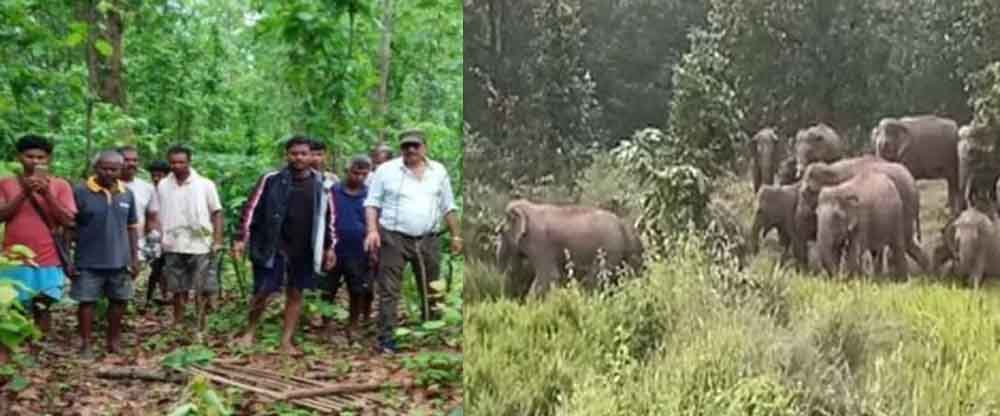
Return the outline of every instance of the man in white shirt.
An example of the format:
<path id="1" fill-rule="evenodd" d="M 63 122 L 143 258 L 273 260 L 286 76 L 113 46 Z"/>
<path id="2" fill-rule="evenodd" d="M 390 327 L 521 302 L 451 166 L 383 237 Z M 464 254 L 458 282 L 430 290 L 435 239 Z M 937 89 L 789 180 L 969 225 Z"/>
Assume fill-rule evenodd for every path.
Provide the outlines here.
<path id="1" fill-rule="evenodd" d="M 432 302 L 437 304 L 439 296 L 430 284 L 438 279 L 440 264 L 439 226 L 442 218 L 446 219 L 451 237 L 451 252 L 458 255 L 462 248 L 454 199 L 449 176 L 443 165 L 426 157 L 425 135 L 421 130 L 412 129 L 399 134 L 402 157 L 390 160 L 381 165 L 374 175 L 365 202 L 366 226 L 365 251 L 378 253 L 379 262 L 376 283 L 379 295 L 378 348 L 379 352 L 397 352 L 392 333 L 395 326 L 402 286 L 403 271 L 407 262 L 412 266 L 422 300 L 421 314 L 424 321 L 434 316 Z"/>
<path id="2" fill-rule="evenodd" d="M 171 173 L 157 184 L 160 207 L 160 221 L 162 229 L 162 246 L 164 261 L 163 271 L 168 290 L 173 293 L 174 321 L 175 326 L 181 322 L 189 291 L 194 290 L 197 301 L 199 331 L 204 328 L 204 310 L 209 297 L 220 289 L 217 278 L 211 269 L 213 255 L 223 248 L 223 216 L 221 202 L 214 182 L 200 175 L 190 166 L 191 150 L 182 146 L 175 146 L 167 152 Z"/>
<path id="3" fill-rule="evenodd" d="M 121 175 L 121 180 L 134 195 L 137 214 L 138 212 L 139 248 L 147 247 L 146 236 L 150 236 L 153 239 L 158 239 L 160 234 L 158 214 L 159 210 L 159 201 L 156 190 L 153 184 L 140 178 L 136 177 L 140 160 L 138 151 L 134 146 L 126 145 L 117 149 L 124 159 L 124 168 Z M 144 251 L 140 249 L 139 253 L 140 261 L 147 262 L 154 260 Z"/>

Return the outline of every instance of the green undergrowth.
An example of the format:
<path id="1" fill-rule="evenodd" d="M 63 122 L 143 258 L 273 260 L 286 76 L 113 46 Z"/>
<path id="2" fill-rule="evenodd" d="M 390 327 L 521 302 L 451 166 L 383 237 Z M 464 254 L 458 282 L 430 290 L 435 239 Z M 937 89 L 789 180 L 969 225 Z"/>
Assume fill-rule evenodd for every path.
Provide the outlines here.
<path id="1" fill-rule="evenodd" d="M 516 415 L 1000 415 L 1000 300 L 992 290 L 977 293 L 958 287 L 921 281 L 909 284 L 831 280 L 788 272 L 764 257 L 742 272 L 705 256 L 696 240 L 677 241 L 674 254 L 650 269 L 647 275 L 607 294 L 586 294 L 572 286 L 552 292 L 546 300 L 515 301 L 502 294 L 501 276 L 484 264 L 469 262 L 466 279 L 464 387 L 470 414 Z"/>

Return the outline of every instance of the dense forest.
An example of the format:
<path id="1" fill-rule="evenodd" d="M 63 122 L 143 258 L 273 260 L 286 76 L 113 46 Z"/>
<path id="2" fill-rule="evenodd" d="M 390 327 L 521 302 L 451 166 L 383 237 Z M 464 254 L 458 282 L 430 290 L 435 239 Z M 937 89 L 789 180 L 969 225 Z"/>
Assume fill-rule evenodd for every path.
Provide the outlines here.
<path id="1" fill-rule="evenodd" d="M 324 142 L 332 152 L 335 173 L 342 175 L 349 159 L 383 142 L 398 152 L 397 133 L 412 127 L 426 131 L 429 157 L 446 165 L 458 201 L 462 194 L 461 65 L 462 20 L 457 0 L 322 0 L 263 1 L 121 0 L 52 1 L 16 0 L 0 2 L 0 149 L 5 175 L 18 169 L 13 143 L 25 133 L 42 134 L 55 142 L 51 171 L 75 184 L 88 175 L 90 159 L 98 150 L 129 144 L 138 147 L 143 165 L 166 156 L 166 149 L 180 143 L 194 150 L 192 166 L 219 186 L 227 229 L 231 230 L 258 176 L 284 165 L 284 141 L 294 135 L 306 135 Z M 12 363 L 0 364 L 0 385 L 6 385 L 0 407 L 34 414 L 55 407 L 124 414 L 172 413 L 177 414 L 273 413 L 302 414 L 302 408 L 284 402 L 265 404 L 197 378 L 180 393 L 184 384 L 145 389 L 141 381 L 119 390 L 112 379 L 84 385 L 67 397 L 56 380 L 95 376 L 92 364 L 61 365 L 62 357 L 40 357 L 19 348 L 34 331 L 3 293 L 0 311 L 0 340 L 19 353 Z M 340 369 L 337 377 L 373 379 L 404 365 L 429 390 L 380 404 L 400 409 L 447 408 L 460 396 L 461 353 L 455 340 L 461 335 L 461 317 L 454 311 L 447 322 L 416 323 L 402 339 L 422 353 L 390 360 L 356 360 L 359 351 L 307 339 L 308 357 L 295 365 Z M 179 333 L 160 332 L 157 321 L 164 317 L 129 312 L 127 331 L 137 344 L 133 355 L 116 365 L 157 365 L 167 352 L 176 363 L 230 354 L 226 339 L 246 322 L 246 300 L 235 289 L 249 283 L 249 263 L 224 262 L 226 297 L 209 323 L 213 336 L 201 346 Z M 325 302 L 308 296 L 304 323 L 322 316 L 343 319 L 346 306 Z M 281 318 L 280 312 L 267 314 L 259 352 L 273 351 Z M 60 326 L 69 343 L 74 342 L 73 305 L 61 305 Z M 108 391 L 131 389 L 131 404 L 109 400 Z M 461 287 L 461 262 L 448 260 L 450 277 Z M 405 307 L 416 312 L 415 289 L 408 282 Z M 447 298 L 451 308 L 461 308 L 460 291 Z M 269 363 L 290 372 L 293 366 L 276 361 Z M 139 277 L 136 295 L 147 286 Z M 292 371 L 304 375 L 305 366 Z"/>
<path id="2" fill-rule="evenodd" d="M 465 120 L 470 131 L 483 139 L 468 145 L 490 155 L 482 165 L 469 166 L 469 175 L 484 181 L 491 162 L 532 169 L 505 169 L 539 177 L 577 161 L 592 148 L 607 150 L 640 129 L 652 126 L 672 133 L 685 143 L 716 146 L 727 160 L 747 135 L 771 124 L 787 137 L 807 125 L 823 120 L 860 147 L 867 142 L 868 131 L 883 116 L 935 113 L 967 124 L 974 111 L 990 112 L 990 93 L 1000 53 L 992 39 L 997 39 L 997 7 L 989 1 L 886 0 L 882 1 L 740 1 L 722 2 L 687 0 L 586 2 L 573 0 L 516 2 L 511 1 L 465 1 Z M 498 160 L 495 156 L 515 153 L 520 157 Z"/>
<path id="3" fill-rule="evenodd" d="M 997 370 L 998 356 L 989 344 L 997 335 L 995 283 L 978 292 L 954 273 L 911 266 L 908 284 L 881 281 L 880 277 L 826 276 L 822 269 L 796 268 L 784 262 L 778 238 L 767 237 L 759 254 L 747 247 L 761 204 L 749 174 L 754 135 L 771 127 L 794 162 L 799 132 L 821 123 L 830 126 L 845 144 L 844 159 L 876 154 L 875 138 L 882 119 L 931 114 L 952 121 L 957 128 L 986 126 L 982 151 L 997 156 L 1000 140 L 1000 2 L 989 0 L 719 0 L 633 0 L 590 2 L 579 0 L 466 0 L 465 5 L 465 230 L 469 243 L 465 289 L 465 407 L 476 414 L 690 414 L 723 415 L 988 414 L 998 411 L 995 385 L 976 382 Z M 523 247 L 564 247 L 553 238 L 516 242 L 540 229 L 568 236 L 578 227 L 595 236 L 587 224 L 508 204 L 517 198 L 573 206 L 564 216 L 602 207 L 639 229 L 645 249 L 645 272 L 611 290 L 594 293 L 584 288 L 584 277 L 562 279 L 564 287 L 539 298 L 524 295 L 543 256 Z M 947 250 L 957 213 L 948 212 L 943 180 L 918 180 L 920 249 L 928 254 Z M 502 249 L 512 241 L 527 266 L 504 268 Z M 800 205 L 807 180 L 792 183 Z M 570 258 L 563 274 L 572 276 L 576 263 Z"/>

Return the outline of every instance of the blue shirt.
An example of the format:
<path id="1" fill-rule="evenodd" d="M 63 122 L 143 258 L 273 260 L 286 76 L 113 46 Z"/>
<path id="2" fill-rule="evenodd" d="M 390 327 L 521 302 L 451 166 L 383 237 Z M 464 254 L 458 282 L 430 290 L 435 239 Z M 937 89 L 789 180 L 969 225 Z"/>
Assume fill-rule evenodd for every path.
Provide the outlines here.
<path id="1" fill-rule="evenodd" d="M 338 258 L 349 257 L 365 257 L 363 245 L 366 231 L 365 218 L 365 209 L 363 203 L 367 195 L 368 188 L 362 185 L 360 191 L 355 195 L 350 195 L 342 183 L 338 183 L 332 187 L 336 217 L 334 226 L 337 237 L 335 252 Z"/>
<path id="2" fill-rule="evenodd" d="M 74 261 L 77 268 L 84 269 L 116 270 L 126 268 L 131 262 L 131 247 L 129 239 L 129 228 L 135 228 L 138 224 L 138 215 L 133 193 L 119 182 L 112 190 L 101 188 L 93 178 L 74 187 L 74 196 L 78 211 L 76 218 L 77 241 Z"/>

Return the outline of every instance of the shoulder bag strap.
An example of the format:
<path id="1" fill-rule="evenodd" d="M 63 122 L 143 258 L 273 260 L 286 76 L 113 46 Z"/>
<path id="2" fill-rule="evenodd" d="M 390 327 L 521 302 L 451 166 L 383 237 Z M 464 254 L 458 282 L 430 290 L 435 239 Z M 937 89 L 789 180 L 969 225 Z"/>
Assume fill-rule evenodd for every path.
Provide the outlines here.
<path id="1" fill-rule="evenodd" d="M 23 191 L 28 193 L 26 198 L 30 201 L 31 205 L 41 218 L 51 233 L 55 227 L 51 218 L 42 208 L 34 197 L 34 193 L 27 189 Z"/>

